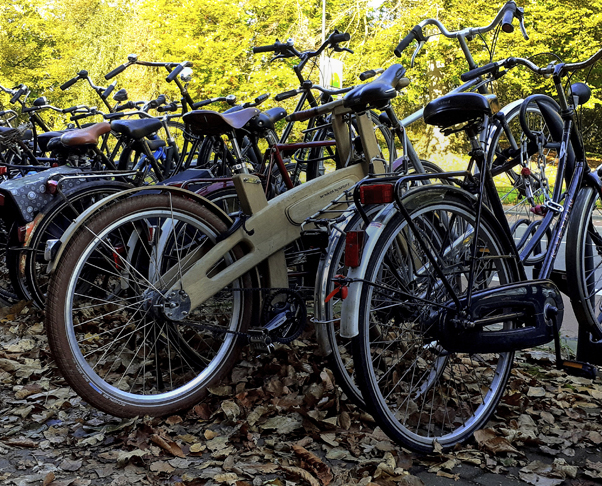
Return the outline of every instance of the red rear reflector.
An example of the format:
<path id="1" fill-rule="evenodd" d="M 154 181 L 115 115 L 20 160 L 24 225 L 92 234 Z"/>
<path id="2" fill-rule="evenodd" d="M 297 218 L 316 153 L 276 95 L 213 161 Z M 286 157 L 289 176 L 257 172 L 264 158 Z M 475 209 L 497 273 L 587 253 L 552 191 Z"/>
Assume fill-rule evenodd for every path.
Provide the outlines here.
<path id="1" fill-rule="evenodd" d="M 120 270 L 120 263 L 122 259 L 121 257 L 125 254 L 125 246 L 122 244 L 116 244 L 114 248 L 113 255 L 113 259 L 117 270 Z"/>
<path id="2" fill-rule="evenodd" d="M 27 227 L 25 226 L 18 227 L 17 234 L 19 242 L 24 243 L 26 240 L 27 231 Z"/>
<path id="3" fill-rule="evenodd" d="M 373 185 L 365 185 L 360 187 L 360 199 L 363 204 L 384 204 L 393 202 L 394 198 L 394 186 L 390 184 L 377 184 Z"/>
<path id="4" fill-rule="evenodd" d="M 3 166 L 0 166 L 0 175 L 5 175 L 7 172 L 7 167 Z"/>
<path id="5" fill-rule="evenodd" d="M 359 266 L 361 258 L 361 252 L 363 245 L 364 235 L 364 231 L 349 231 L 346 235 L 345 258 L 345 266 L 353 268 Z"/>
<path id="6" fill-rule="evenodd" d="M 1 194 L 0 195 L 0 206 L 4 206 L 5 200 L 5 196 Z"/>
<path id="7" fill-rule="evenodd" d="M 48 180 L 46 184 L 47 193 L 54 194 L 57 192 L 58 188 L 58 181 L 54 180 Z"/>

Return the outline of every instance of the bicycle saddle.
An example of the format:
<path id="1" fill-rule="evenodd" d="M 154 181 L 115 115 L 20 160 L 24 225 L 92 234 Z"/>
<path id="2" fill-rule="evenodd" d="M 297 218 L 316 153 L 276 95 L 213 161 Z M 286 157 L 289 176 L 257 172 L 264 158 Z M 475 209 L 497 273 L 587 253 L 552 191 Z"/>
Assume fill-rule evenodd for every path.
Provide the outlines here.
<path id="1" fill-rule="evenodd" d="M 49 143 L 53 138 L 57 138 L 66 133 L 66 129 L 62 131 L 56 131 L 46 132 L 38 135 L 38 145 L 43 153 L 46 151 Z"/>
<path id="2" fill-rule="evenodd" d="M 424 109 L 423 115 L 425 123 L 437 126 L 442 129 L 446 129 L 459 124 L 469 122 L 477 122 L 482 120 L 485 115 L 491 115 L 491 109 L 488 101 L 483 95 L 476 93 L 453 93 L 439 98 L 428 103 Z"/>
<path id="3" fill-rule="evenodd" d="M 146 119 L 128 120 L 116 120 L 111 122 L 111 129 L 119 133 L 121 133 L 133 139 L 141 139 L 159 130 L 162 126 L 161 120 L 153 118 L 144 118 Z"/>
<path id="4" fill-rule="evenodd" d="M 192 133 L 203 135 L 220 135 L 229 132 L 233 129 L 239 129 L 243 127 L 252 119 L 261 113 L 257 108 L 248 108 L 232 113 L 224 113 L 224 114 L 209 110 L 196 110 L 188 113 L 183 116 L 183 120 Z"/>
<path id="5" fill-rule="evenodd" d="M 33 138 L 33 134 L 32 130 L 27 130 L 22 134 L 21 139 L 24 140 L 30 140 Z M 14 128 L 8 127 L 0 127 L 0 136 L 1 136 L 6 133 L 11 131 L 15 129 Z"/>
<path id="6" fill-rule="evenodd" d="M 273 129 L 276 122 L 285 118 L 287 114 L 286 110 L 280 107 L 276 107 L 260 113 L 256 118 L 251 119 L 245 127 L 252 131 L 259 132 L 264 130 Z"/>
<path id="7" fill-rule="evenodd" d="M 111 130 L 111 125 L 105 121 L 101 123 L 95 124 L 87 128 L 65 132 L 65 133 L 61 135 L 60 140 L 61 144 L 66 147 L 85 145 L 97 145 L 99 137 Z"/>
<path id="8" fill-rule="evenodd" d="M 382 106 L 389 100 L 395 98 L 397 94 L 397 90 L 401 89 L 409 84 L 409 80 L 403 77 L 406 71 L 404 67 L 398 64 L 391 66 L 379 77 L 370 83 L 357 86 L 348 93 L 344 99 L 344 107 L 355 109 L 365 109 L 368 105 L 377 106 Z"/>

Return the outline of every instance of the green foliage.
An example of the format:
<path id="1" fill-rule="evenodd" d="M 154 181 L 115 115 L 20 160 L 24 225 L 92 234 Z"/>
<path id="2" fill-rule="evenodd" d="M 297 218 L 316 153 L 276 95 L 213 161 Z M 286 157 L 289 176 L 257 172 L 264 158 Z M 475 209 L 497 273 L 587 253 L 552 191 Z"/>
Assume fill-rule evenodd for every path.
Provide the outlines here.
<path id="1" fill-rule="evenodd" d="M 193 61 L 194 76 L 189 88 L 194 100 L 234 93 L 244 102 L 269 91 L 272 95 L 299 86 L 292 68 L 296 59 L 271 61 L 271 54 L 252 54 L 252 47 L 293 38 L 297 50 L 316 49 L 321 43 L 321 1 L 265 0 L 2 0 L 0 4 L 0 84 L 11 87 L 23 82 L 32 88 L 32 96 L 46 95 L 51 103 L 64 107 L 76 104 L 100 105 L 99 97 L 84 83 L 79 82 L 64 93 L 57 88 L 81 69 L 86 69 L 97 84 L 107 86 L 103 75 L 125 61 L 128 53 L 136 53 L 142 61 Z M 345 85 L 356 84 L 359 72 L 397 62 L 406 66 L 412 83 L 394 102 L 399 115 L 408 114 L 420 108 L 430 100 L 461 84 L 460 75 L 469 68 L 458 44 L 441 36 L 431 37 L 410 67 L 414 44 L 398 59 L 393 56 L 393 49 L 415 24 L 427 18 L 437 18 L 450 30 L 487 25 L 502 5 L 484 1 L 435 0 L 429 3 L 410 0 L 386 0 L 379 4 L 369 0 L 327 0 L 327 33 L 336 28 L 352 35 L 349 45 L 356 53 L 333 53 L 345 63 Z M 557 58 L 567 61 L 581 60 L 601 47 L 602 31 L 602 0 L 517 0 L 525 9 L 529 42 L 523 39 L 518 28 L 511 34 L 499 33 L 495 51 L 491 52 L 494 32 L 470 40 L 469 45 L 478 65 L 509 56 L 533 57 L 540 65 Z M 118 76 L 118 88 L 126 87 L 131 99 L 149 99 L 163 93 L 173 100 L 180 96 L 174 86 L 165 82 L 166 70 L 133 66 Z M 595 92 L 583 115 L 586 139 L 592 151 L 602 152 L 602 99 L 597 88 L 602 80 L 602 66 L 598 65 L 588 73 L 580 73 L 579 81 L 587 79 Z M 502 104 L 535 92 L 553 93 L 551 82 L 516 68 L 497 83 L 495 87 Z M 304 74 L 318 82 L 318 69 L 309 62 Z M 282 103 L 288 109 L 293 109 L 296 99 Z M 8 98 L 0 95 L 0 107 L 6 107 Z M 276 103 L 269 100 L 263 107 L 272 107 Z"/>

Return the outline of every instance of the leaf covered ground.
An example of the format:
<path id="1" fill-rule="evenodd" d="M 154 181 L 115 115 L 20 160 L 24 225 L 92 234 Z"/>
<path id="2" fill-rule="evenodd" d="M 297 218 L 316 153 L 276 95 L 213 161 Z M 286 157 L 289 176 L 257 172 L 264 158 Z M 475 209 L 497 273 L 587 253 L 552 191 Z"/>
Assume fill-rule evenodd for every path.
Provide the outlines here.
<path id="1" fill-rule="evenodd" d="M 142 418 L 120 420 L 97 411 L 76 396 L 57 373 L 50 358 L 43 326 L 43 314 L 24 303 L 0 311 L 0 484 L 57 486 L 120 485 L 265 485 L 284 486 L 373 485 L 515 484 L 588 486 L 602 481 L 602 380 L 577 379 L 555 369 L 548 353 L 539 350 L 520 354 L 505 396 L 488 428 L 477 432 L 474 442 L 448 453 L 425 456 L 415 455 L 393 444 L 368 415 L 347 401 L 336 386 L 327 362 L 318 356 L 316 342 L 310 330 L 290 346 L 280 345 L 272 354 L 250 353 L 232 370 L 229 381 L 211 390 L 210 397 L 185 413 L 160 419 Z"/>

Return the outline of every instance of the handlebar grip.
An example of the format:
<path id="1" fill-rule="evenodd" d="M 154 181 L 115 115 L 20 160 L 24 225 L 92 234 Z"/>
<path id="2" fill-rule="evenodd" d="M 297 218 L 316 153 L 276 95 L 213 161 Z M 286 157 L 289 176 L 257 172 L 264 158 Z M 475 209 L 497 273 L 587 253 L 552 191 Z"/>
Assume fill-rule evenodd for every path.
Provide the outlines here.
<path id="1" fill-rule="evenodd" d="M 253 53 L 257 53 L 272 52 L 276 51 L 277 48 L 276 45 L 269 45 L 265 46 L 261 46 L 253 47 L 252 49 Z"/>
<path id="2" fill-rule="evenodd" d="M 163 106 L 159 106 L 157 109 L 158 112 L 167 112 L 176 111 L 178 108 L 177 103 L 173 102 Z"/>
<path id="3" fill-rule="evenodd" d="M 64 113 L 70 113 L 78 109 L 78 106 L 73 106 L 63 110 Z"/>
<path id="4" fill-rule="evenodd" d="M 483 75 L 490 73 L 496 73 L 499 69 L 500 66 L 496 63 L 490 63 L 485 65 L 464 73 L 461 76 L 461 81 L 466 82 L 475 79 Z"/>
<path id="5" fill-rule="evenodd" d="M 67 89 L 77 82 L 80 79 L 78 74 L 78 76 L 75 77 L 69 80 L 60 86 L 60 89 L 63 91 Z"/>
<path id="6" fill-rule="evenodd" d="M 350 40 L 350 34 L 348 33 L 338 33 L 336 34 L 332 34 L 329 38 L 330 43 L 332 44 L 336 44 L 342 42 L 346 42 Z"/>
<path id="7" fill-rule="evenodd" d="M 202 107 L 210 104 L 215 102 L 216 100 L 212 98 L 210 99 L 203 100 L 195 103 L 191 106 L 192 109 L 195 110 Z"/>
<path id="8" fill-rule="evenodd" d="M 166 78 L 166 81 L 169 82 L 173 81 L 177 76 L 184 68 L 185 67 L 181 64 L 174 68 Z"/>
<path id="9" fill-rule="evenodd" d="M 277 94 L 274 98 L 275 101 L 279 102 L 288 99 L 297 95 L 298 94 L 297 90 L 291 90 L 281 93 Z"/>
<path id="10" fill-rule="evenodd" d="M 423 34 L 421 25 L 415 25 L 410 32 L 398 45 L 395 49 L 394 53 L 397 57 L 401 57 L 401 53 L 405 50 L 414 39 L 420 41 L 425 41 L 426 39 Z"/>
<path id="11" fill-rule="evenodd" d="M 130 109 L 132 109 L 136 108 L 135 104 L 131 101 L 128 101 L 128 102 L 115 108 L 115 111 L 118 112 Z"/>
<path id="12" fill-rule="evenodd" d="M 101 98 L 106 99 L 113 91 L 116 85 L 115 83 L 111 83 L 101 95 Z"/>
<path id="13" fill-rule="evenodd" d="M 268 93 L 258 96 L 254 101 L 256 105 L 258 105 L 262 103 L 270 97 L 270 94 Z"/>
<path id="14" fill-rule="evenodd" d="M 515 16 L 516 10 L 516 5 L 513 1 L 507 3 L 507 9 L 503 16 L 502 25 L 502 30 L 507 33 L 512 33 L 514 30 L 513 21 Z"/>
<path id="15" fill-rule="evenodd" d="M 86 113 L 84 114 L 76 115 L 71 117 L 70 119 L 73 121 L 75 121 L 92 116 L 94 114 L 90 113 Z"/>
<path id="16" fill-rule="evenodd" d="M 155 99 L 157 106 L 162 105 L 166 103 L 166 99 L 165 95 L 162 94 L 161 96 L 160 94 L 156 100 Z"/>
<path id="17" fill-rule="evenodd" d="M 128 65 L 126 64 L 124 64 L 119 66 L 107 74 L 105 75 L 105 79 L 108 80 L 112 78 L 118 74 L 124 71 Z"/>
<path id="18" fill-rule="evenodd" d="M 362 81 L 364 81 L 375 76 L 376 75 L 376 71 L 374 70 L 368 70 L 364 72 L 363 72 L 359 75 L 359 79 Z"/>
<path id="19" fill-rule="evenodd" d="M 10 100 L 10 103 L 13 104 L 22 96 L 25 92 L 24 88 L 19 88 L 19 89 L 13 96 Z"/>

